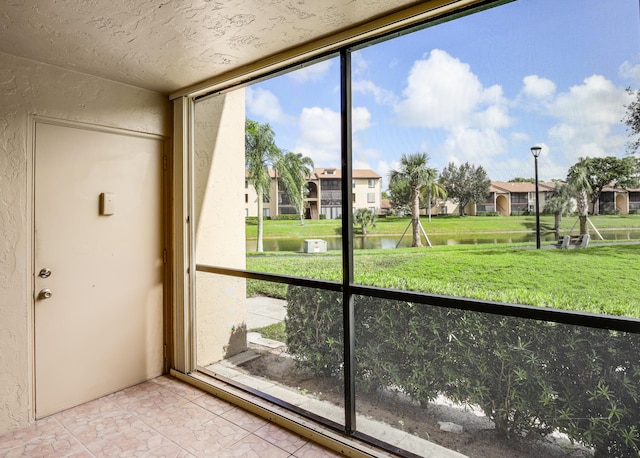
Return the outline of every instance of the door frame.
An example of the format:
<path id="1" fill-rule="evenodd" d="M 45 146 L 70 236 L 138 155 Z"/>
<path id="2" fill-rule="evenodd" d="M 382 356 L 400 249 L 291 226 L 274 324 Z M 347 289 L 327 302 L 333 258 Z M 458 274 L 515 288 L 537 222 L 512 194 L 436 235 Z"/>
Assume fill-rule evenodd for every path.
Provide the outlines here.
<path id="1" fill-rule="evenodd" d="M 25 300 L 30 305 L 27 309 L 27 332 L 28 346 L 27 350 L 29 403 L 29 424 L 36 420 L 36 399 L 35 316 L 36 297 L 35 284 L 35 191 L 36 127 L 38 123 L 85 130 L 159 140 L 163 145 L 162 207 L 164 256 L 163 307 L 163 332 L 164 350 L 163 373 L 168 373 L 171 367 L 174 342 L 172 329 L 173 317 L 173 264 L 172 247 L 173 235 L 171 190 L 173 183 L 172 175 L 173 169 L 173 156 L 171 138 L 163 135 L 129 130 L 122 128 L 106 126 L 39 115 L 32 112 L 28 117 L 27 136 L 26 180 L 27 184 L 26 201 L 26 225 L 29 229 L 26 251 L 25 269 L 29 277 L 26 282 Z"/>

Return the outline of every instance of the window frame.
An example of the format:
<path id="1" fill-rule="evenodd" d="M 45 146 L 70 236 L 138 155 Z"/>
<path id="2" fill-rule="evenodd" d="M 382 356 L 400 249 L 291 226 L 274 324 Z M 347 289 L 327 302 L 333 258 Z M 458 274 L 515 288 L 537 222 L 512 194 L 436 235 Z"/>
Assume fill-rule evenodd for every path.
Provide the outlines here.
<path id="1" fill-rule="evenodd" d="M 181 189 L 176 220 L 182 229 L 176 231 L 174 246 L 175 255 L 174 266 L 174 320 L 173 324 L 175 344 L 173 367 L 185 373 L 197 370 L 189 353 L 195 351 L 190 330 L 195 309 L 193 287 L 195 275 L 190 272 L 205 272 L 249 279 L 254 279 L 340 292 L 343 296 L 343 314 L 345 370 L 345 426 L 338 426 L 318 417 L 313 420 L 341 430 L 349 436 L 362 439 L 388 449 L 389 445 L 357 431 L 355 419 L 355 353 L 353 296 L 363 296 L 411 302 L 433 306 L 484 313 L 626 332 L 640 333 L 640 319 L 535 307 L 526 305 L 502 303 L 361 285 L 353 282 L 353 202 L 349 195 L 355 185 L 352 175 L 351 62 L 351 52 L 360 48 L 402 33 L 410 33 L 415 27 L 424 27 L 421 23 L 358 43 L 346 44 L 338 49 L 341 66 L 340 76 L 341 120 L 341 149 L 342 169 L 341 182 L 343 223 L 342 228 L 343 277 L 341 282 L 334 282 L 204 265 L 196 265 L 194 259 L 193 228 L 189 226 L 190 201 L 192 192 L 193 138 L 189 144 L 190 126 L 193 121 L 193 103 L 198 95 L 185 95 L 175 101 L 174 108 L 179 117 L 174 117 L 178 131 L 174 138 L 174 175 L 179 178 L 174 184 L 174 189 Z M 254 80 L 275 76 L 275 74 L 263 74 L 258 77 L 244 81 L 244 85 Z M 303 64 L 307 64 L 319 59 L 311 54 Z M 311 417 L 310 413 L 285 405 L 290 409 Z M 224 90 L 232 90 L 240 86 L 231 83 Z M 336 55 L 335 50 L 320 57 L 325 58 Z M 493 5 L 504 3 L 499 1 L 481 3 Z M 461 8 L 455 14 L 466 10 Z"/>

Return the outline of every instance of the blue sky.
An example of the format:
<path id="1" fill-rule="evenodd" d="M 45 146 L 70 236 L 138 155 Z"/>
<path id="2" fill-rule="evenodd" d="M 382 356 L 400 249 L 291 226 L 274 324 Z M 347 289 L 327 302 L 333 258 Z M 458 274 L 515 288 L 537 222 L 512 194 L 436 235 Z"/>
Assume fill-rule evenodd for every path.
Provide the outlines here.
<path id="1" fill-rule="evenodd" d="M 540 179 L 564 178 L 568 169 L 579 157 L 612 155 L 624 157 L 629 137 L 622 121 L 629 98 L 624 88 L 640 88 L 640 20 L 638 0 L 520 0 L 354 51 L 352 59 L 353 115 L 354 122 L 353 155 L 355 168 L 371 168 L 386 177 L 389 170 L 396 167 L 403 153 L 428 152 L 431 166 L 441 171 L 449 162 L 461 163 L 467 161 L 485 167 L 492 180 L 508 180 L 515 177 L 532 177 L 534 173 L 530 147 L 535 144 L 543 147 L 539 161 Z M 280 148 L 308 155 L 319 167 L 340 166 L 339 97 L 339 60 L 335 58 L 247 87 L 247 117 L 270 124 L 276 133 L 276 142 Z"/>

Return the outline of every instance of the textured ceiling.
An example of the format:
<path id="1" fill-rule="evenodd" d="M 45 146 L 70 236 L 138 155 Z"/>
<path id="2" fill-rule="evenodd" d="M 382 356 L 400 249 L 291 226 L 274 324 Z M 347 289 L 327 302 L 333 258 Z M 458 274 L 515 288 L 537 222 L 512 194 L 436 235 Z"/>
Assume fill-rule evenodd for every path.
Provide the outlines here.
<path id="1" fill-rule="evenodd" d="M 0 51 L 38 61 L 165 93 L 169 93 L 292 47 L 347 28 L 388 12 L 419 3 L 414 0 L 197 0 L 190 1 L 146 0 L 0 0 Z"/>

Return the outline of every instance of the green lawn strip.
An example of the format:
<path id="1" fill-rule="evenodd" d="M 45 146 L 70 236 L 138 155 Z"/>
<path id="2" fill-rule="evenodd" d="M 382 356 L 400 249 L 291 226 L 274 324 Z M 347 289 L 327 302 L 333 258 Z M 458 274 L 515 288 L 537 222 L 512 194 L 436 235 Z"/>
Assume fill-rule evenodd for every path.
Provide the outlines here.
<path id="1" fill-rule="evenodd" d="M 527 232 L 535 232 L 535 216 L 492 217 L 480 216 L 476 217 L 442 216 L 433 217 L 430 223 L 426 217 L 420 218 L 426 233 L 435 235 L 442 234 L 452 235 L 461 234 L 493 234 Z M 285 237 L 290 238 L 305 238 L 341 236 L 342 220 L 307 220 L 302 227 L 299 221 L 291 220 L 264 220 L 264 238 L 271 238 Z M 617 229 L 640 229 L 640 215 L 627 215 L 621 216 L 607 215 L 589 217 L 594 225 L 601 231 Z M 399 235 L 404 232 L 411 219 L 407 217 L 388 217 L 377 219 L 375 227 L 371 229 L 371 235 Z M 564 217 L 561 226 L 561 231 L 567 232 L 575 225 L 572 234 L 578 234 L 577 217 Z M 541 215 L 541 231 L 552 231 L 554 220 L 552 215 Z M 255 239 L 257 235 L 257 227 L 255 223 L 247 223 L 246 228 L 246 239 Z"/>
<path id="2" fill-rule="evenodd" d="M 501 302 L 636 317 L 640 316 L 640 245 L 606 245 L 570 250 L 535 250 L 516 247 L 484 246 L 468 245 L 416 249 L 378 250 L 364 250 L 356 252 L 354 257 L 356 282 L 368 285 Z M 324 255 L 312 255 L 296 254 L 247 257 L 247 269 L 310 278 L 339 281 L 341 277 L 341 260 L 339 253 Z M 248 285 L 248 295 L 264 294 L 276 297 L 285 297 L 286 286 L 251 280 Z"/>
<path id="3" fill-rule="evenodd" d="M 261 328 L 251 329 L 248 331 L 260 333 L 262 337 L 280 342 L 286 342 L 286 331 L 284 322 L 285 321 L 266 326 Z"/>

